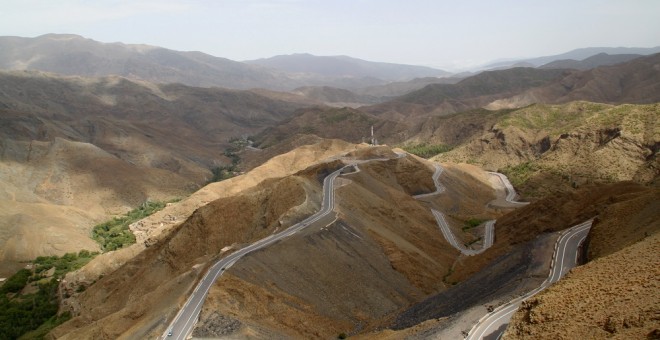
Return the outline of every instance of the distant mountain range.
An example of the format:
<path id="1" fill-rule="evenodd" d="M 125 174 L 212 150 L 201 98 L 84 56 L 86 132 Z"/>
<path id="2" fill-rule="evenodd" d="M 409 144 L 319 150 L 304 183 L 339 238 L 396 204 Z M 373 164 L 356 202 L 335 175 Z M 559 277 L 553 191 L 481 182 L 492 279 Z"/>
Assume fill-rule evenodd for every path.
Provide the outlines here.
<path id="1" fill-rule="evenodd" d="M 154 46 L 117 43 L 102 43 L 76 35 L 64 34 L 47 34 L 36 38 L 0 37 L 0 69 L 11 70 L 36 70 L 68 75 L 91 77 L 116 75 L 134 79 L 160 83 L 180 83 L 191 86 L 210 87 L 214 86 L 237 89 L 262 88 L 277 90 L 289 90 L 304 86 L 330 86 L 344 88 L 356 88 L 382 85 L 395 81 L 405 81 L 420 77 L 446 76 L 448 72 L 420 66 L 372 62 L 346 57 L 319 57 L 308 55 L 281 56 L 247 63 L 216 57 L 200 52 L 188 52 L 176 51 Z"/>
<path id="2" fill-rule="evenodd" d="M 386 102 L 362 109 L 369 113 L 395 120 L 408 120 L 412 117 L 423 117 L 429 114 L 441 115 L 485 107 L 491 109 L 516 108 L 536 103 L 562 103 L 577 100 L 616 104 L 621 103 L 645 104 L 660 101 L 660 53 L 634 59 L 630 61 L 609 66 L 602 66 L 583 71 L 559 69 L 514 68 L 495 71 L 487 71 L 465 79 L 455 84 L 433 84 Z"/>
<path id="3" fill-rule="evenodd" d="M 627 54 L 648 55 L 658 53 L 660 53 L 660 46 L 648 48 L 604 47 L 594 47 L 577 49 L 564 53 L 556 55 L 525 59 L 517 59 L 497 62 L 486 65 L 483 69 L 492 69 L 506 67 L 522 63 L 528 64 L 532 67 L 538 67 L 559 60 L 577 60 L 579 61 L 603 53 L 611 55 Z"/>
<path id="4" fill-rule="evenodd" d="M 436 83 L 454 83 L 475 73 L 455 74 L 430 67 L 368 61 L 346 56 L 318 56 L 302 53 L 240 62 L 199 52 L 177 51 L 155 46 L 117 43 L 104 43 L 71 34 L 48 34 L 33 38 L 0 36 L 0 70 L 36 70 L 74 76 L 95 77 L 116 75 L 138 80 L 160 83 L 179 83 L 191 86 L 242 89 L 261 88 L 280 91 L 290 91 L 296 88 L 314 86 L 331 87 L 349 90 L 362 97 L 367 95 L 370 99 L 366 102 L 381 101 L 419 89 L 425 85 Z M 582 48 L 558 55 L 527 59 L 503 61 L 487 65 L 485 69 L 495 70 L 517 67 L 566 68 L 581 70 L 628 61 L 637 56 L 647 55 L 660 52 L 660 46 L 652 48 Z"/>
<path id="5" fill-rule="evenodd" d="M 612 55 L 604 53 L 601 53 L 582 60 L 564 59 L 566 60 L 557 60 L 541 66 L 538 68 L 548 69 L 552 68 L 565 69 L 571 69 L 586 70 L 600 66 L 612 65 L 629 61 L 644 56 L 640 54 L 618 54 Z"/>
<path id="6" fill-rule="evenodd" d="M 287 72 L 295 73 L 312 74 L 328 77 L 353 77 L 376 78 L 391 81 L 406 81 L 414 78 L 431 77 L 440 77 L 452 75 L 449 72 L 428 67 L 378 62 L 372 62 L 345 56 L 316 56 L 309 54 L 293 54 L 289 55 L 280 55 L 269 58 L 247 61 L 245 63 L 264 66 Z"/>

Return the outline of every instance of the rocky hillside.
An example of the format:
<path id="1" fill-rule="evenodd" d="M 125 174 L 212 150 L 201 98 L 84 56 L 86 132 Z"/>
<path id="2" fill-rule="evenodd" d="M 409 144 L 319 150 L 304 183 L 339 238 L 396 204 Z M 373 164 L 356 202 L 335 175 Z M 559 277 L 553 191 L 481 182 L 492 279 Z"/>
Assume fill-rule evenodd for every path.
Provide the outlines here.
<path id="1" fill-rule="evenodd" d="M 488 169 L 505 171 L 513 182 L 528 198 L 541 197 L 550 190 L 568 189 L 592 182 L 610 182 L 630 180 L 646 183 L 653 181 L 658 175 L 660 167 L 656 155 L 660 141 L 660 131 L 656 122 L 660 117 L 660 108 L 657 104 L 643 105 L 623 105 L 615 106 L 582 102 L 575 102 L 563 105 L 535 105 L 512 111 L 483 112 L 484 116 L 480 125 L 466 121 L 464 126 L 472 132 L 464 142 L 450 152 L 439 155 L 434 159 L 441 161 L 468 162 L 478 164 Z M 451 125 L 453 117 L 433 121 L 434 130 L 427 130 L 426 134 L 434 134 L 437 143 L 455 144 L 451 131 L 460 130 L 459 126 L 449 127 L 449 133 L 442 128 Z"/>
<path id="2" fill-rule="evenodd" d="M 247 91 L 195 88 L 182 85 L 156 85 L 117 77 L 101 78 L 62 77 L 41 73 L 20 71 L 0 74 L 0 185 L 1 210 L 0 259 L 3 277 L 16 269 L 20 262 L 42 255 L 61 254 L 82 249 L 94 250 L 97 246 L 88 237 L 92 225 L 125 212 L 149 200 L 164 200 L 185 196 L 207 182 L 212 177 L 211 168 L 232 162 L 223 154 L 231 139 L 252 134 L 286 117 L 308 104 L 272 99 Z"/>
<path id="3" fill-rule="evenodd" d="M 540 294 L 525 302 L 513 317 L 503 339 L 553 338 L 605 338 L 626 339 L 657 338 L 660 325 L 657 318 L 660 301 L 660 286 L 657 279 L 657 269 L 660 265 L 657 254 L 660 250 L 660 215 L 657 204 L 660 199 L 660 190 L 656 188 L 621 197 L 597 218 L 589 234 L 587 247 L 589 254 L 589 263 L 574 269 L 563 279 Z"/>
<path id="4" fill-rule="evenodd" d="M 660 54 L 638 58 L 609 66 L 602 66 L 584 71 L 555 69 L 538 69 L 521 67 L 510 69 L 484 72 L 466 78 L 455 84 L 431 84 L 421 89 L 383 103 L 361 108 L 364 111 L 385 119 L 405 121 L 412 125 L 423 121 L 430 116 L 444 115 L 481 108 L 493 110 L 508 108 L 518 108 L 539 103 L 552 104 L 580 100 L 612 104 L 633 103 L 645 104 L 659 102 L 660 84 Z"/>
<path id="5" fill-rule="evenodd" d="M 373 104 L 382 101 L 380 98 L 366 95 L 360 95 L 345 89 L 335 88 L 326 86 L 318 87 L 312 87 L 308 86 L 295 89 L 292 92 L 323 103 L 334 106 L 345 106 L 356 107 L 369 104 Z"/>

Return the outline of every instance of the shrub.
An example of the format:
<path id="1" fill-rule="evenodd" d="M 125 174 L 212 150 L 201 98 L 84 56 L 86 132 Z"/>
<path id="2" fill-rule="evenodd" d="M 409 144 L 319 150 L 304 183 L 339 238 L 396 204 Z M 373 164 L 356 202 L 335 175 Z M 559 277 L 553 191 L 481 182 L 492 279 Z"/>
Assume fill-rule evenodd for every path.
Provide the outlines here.
<path id="1" fill-rule="evenodd" d="M 475 218 L 471 218 L 466 221 L 465 222 L 463 227 L 462 228 L 463 231 L 467 231 L 468 230 L 476 227 L 483 223 L 484 221 L 480 219 Z"/>
<path id="2" fill-rule="evenodd" d="M 453 148 L 449 146 L 441 144 L 434 144 L 420 143 L 422 144 L 408 145 L 404 146 L 401 148 L 408 152 L 423 158 L 429 158 L 441 153 L 448 152 Z"/>
<path id="3" fill-rule="evenodd" d="M 0 291 L 2 294 L 11 293 L 16 293 L 21 291 L 25 287 L 28 282 L 28 280 L 32 274 L 31 270 L 26 269 L 22 269 L 12 276 L 0 287 Z"/>

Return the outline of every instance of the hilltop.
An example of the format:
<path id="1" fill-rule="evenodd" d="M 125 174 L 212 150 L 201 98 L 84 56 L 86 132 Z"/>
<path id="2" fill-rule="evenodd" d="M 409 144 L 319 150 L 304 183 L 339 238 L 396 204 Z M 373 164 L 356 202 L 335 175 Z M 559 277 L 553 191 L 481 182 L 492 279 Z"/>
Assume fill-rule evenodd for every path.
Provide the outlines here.
<path id="1" fill-rule="evenodd" d="M 379 62 L 372 62 L 346 56 L 316 56 L 305 53 L 301 54 L 281 55 L 268 58 L 247 61 L 245 63 L 264 66 L 287 72 L 299 74 L 309 74 L 328 77 L 333 77 L 340 78 L 344 77 L 357 78 L 373 78 L 388 81 L 405 81 L 423 77 L 439 77 L 451 75 L 451 73 L 429 67 Z"/>

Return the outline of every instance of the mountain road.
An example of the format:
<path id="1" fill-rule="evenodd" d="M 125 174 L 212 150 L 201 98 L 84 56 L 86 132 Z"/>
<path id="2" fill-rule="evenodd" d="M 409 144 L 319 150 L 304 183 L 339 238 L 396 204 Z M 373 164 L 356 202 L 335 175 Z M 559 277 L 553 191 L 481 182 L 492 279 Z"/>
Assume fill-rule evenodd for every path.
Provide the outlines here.
<path id="1" fill-rule="evenodd" d="M 548 287 L 565 275 L 569 270 L 578 264 L 576 255 L 579 250 L 581 243 L 585 240 L 591 226 L 593 220 L 588 220 L 563 232 L 556 244 L 550 271 L 548 278 L 537 288 L 499 307 L 481 319 L 470 331 L 466 339 L 470 340 L 487 339 L 498 339 L 506 328 L 513 314 L 518 308 L 522 302 Z"/>

